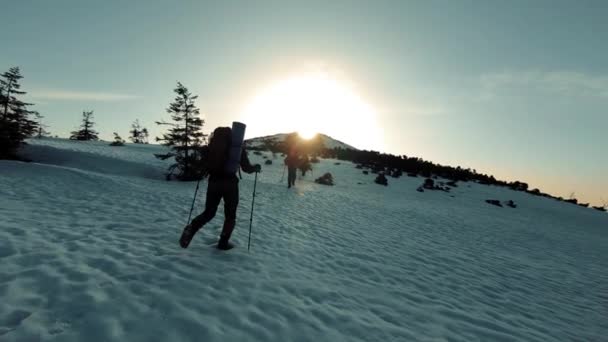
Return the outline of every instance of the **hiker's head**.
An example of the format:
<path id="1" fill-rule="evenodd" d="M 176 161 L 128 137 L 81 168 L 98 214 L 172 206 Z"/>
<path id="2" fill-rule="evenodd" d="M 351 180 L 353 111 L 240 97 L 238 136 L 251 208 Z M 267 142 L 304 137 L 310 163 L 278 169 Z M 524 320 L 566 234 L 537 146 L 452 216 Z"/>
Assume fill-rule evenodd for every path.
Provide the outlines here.
<path id="1" fill-rule="evenodd" d="M 217 127 L 213 132 L 210 137 L 209 144 L 211 145 L 215 143 L 229 144 L 231 139 L 231 133 L 232 135 L 231 128 L 229 127 Z"/>

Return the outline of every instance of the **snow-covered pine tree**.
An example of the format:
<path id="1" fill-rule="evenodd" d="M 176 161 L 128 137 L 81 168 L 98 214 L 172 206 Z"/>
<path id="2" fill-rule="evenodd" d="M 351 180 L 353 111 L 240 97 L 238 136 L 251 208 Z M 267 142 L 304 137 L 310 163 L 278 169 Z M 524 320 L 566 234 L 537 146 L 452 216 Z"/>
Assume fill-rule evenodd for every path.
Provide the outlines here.
<path id="1" fill-rule="evenodd" d="M 93 128 L 94 122 L 92 121 L 93 111 L 83 111 L 81 128 L 80 130 L 71 132 L 70 140 L 81 140 L 85 141 L 92 140 L 98 140 L 98 133 Z"/>
<path id="2" fill-rule="evenodd" d="M 201 148 L 206 140 L 206 136 L 202 131 L 204 121 L 199 116 L 201 111 L 195 106 L 195 101 L 199 96 L 193 95 L 179 81 L 174 91 L 177 95 L 166 111 L 170 114 L 173 122 L 156 122 L 160 125 L 167 125 L 171 127 L 167 133 L 163 134 L 162 138 L 157 137 L 155 141 L 160 141 L 164 145 L 170 147 L 171 151 L 165 154 L 155 154 L 156 157 L 164 160 L 173 157 L 175 158 L 175 164 L 171 165 L 168 170 L 167 179 L 174 175 L 180 180 L 188 181 L 197 179 L 201 176 L 198 173 L 203 162 L 201 152 Z"/>
<path id="3" fill-rule="evenodd" d="M 129 132 L 130 134 L 129 139 L 134 143 L 143 144 L 147 144 L 148 142 L 148 138 L 149 134 L 147 128 L 141 126 L 139 122 L 139 120 L 135 120 L 133 123 Z"/>
<path id="4" fill-rule="evenodd" d="M 37 123 L 29 118 L 33 115 L 37 115 L 36 111 L 28 110 L 28 106 L 33 105 L 20 100 L 16 97 L 27 93 L 20 90 L 19 80 L 23 78 L 18 67 L 13 67 L 0 75 L 0 159 L 13 158 L 17 158 L 16 153 L 18 148 L 23 144 L 25 139 L 33 135 L 37 128 Z"/>

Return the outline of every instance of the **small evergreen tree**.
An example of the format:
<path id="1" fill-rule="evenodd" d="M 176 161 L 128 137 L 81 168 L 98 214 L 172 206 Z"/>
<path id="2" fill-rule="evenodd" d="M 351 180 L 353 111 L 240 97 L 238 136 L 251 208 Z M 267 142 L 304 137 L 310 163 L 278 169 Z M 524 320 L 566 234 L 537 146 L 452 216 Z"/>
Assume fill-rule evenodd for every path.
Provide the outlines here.
<path id="1" fill-rule="evenodd" d="M 204 122 L 199 116 L 201 111 L 195 106 L 195 100 L 199 97 L 191 94 L 185 86 L 178 82 L 174 91 L 177 95 L 166 111 L 170 114 L 173 122 L 157 122 L 158 125 L 167 125 L 171 127 L 167 133 L 163 134 L 162 138 L 157 137 L 156 140 L 161 141 L 163 145 L 171 148 L 171 151 L 165 154 L 157 154 L 156 157 L 164 160 L 173 157 L 175 158 L 175 163 L 169 167 L 167 178 L 168 180 L 175 172 L 178 179 L 183 180 L 194 180 L 199 178 L 198 171 L 198 167 L 202 163 L 201 148 L 207 137 L 203 134 L 202 129 Z"/>
<path id="2" fill-rule="evenodd" d="M 129 139 L 134 143 L 143 144 L 147 144 L 148 142 L 148 138 L 149 134 L 147 128 L 141 126 L 138 119 L 133 122 L 131 129 L 132 128 L 129 132 L 130 134 Z"/>
<path id="3" fill-rule="evenodd" d="M 304 156 L 301 156 L 300 163 L 299 162 L 298 168 L 301 172 L 302 176 L 304 177 L 308 171 L 312 171 L 312 166 L 309 159 L 306 155 L 302 155 Z"/>
<path id="4" fill-rule="evenodd" d="M 81 128 L 80 130 L 71 132 L 70 140 L 80 140 L 85 141 L 94 140 L 98 140 L 98 133 L 93 128 L 94 122 L 92 121 L 93 111 L 83 111 L 83 114 Z"/>
<path id="5" fill-rule="evenodd" d="M 9 158 L 16 158 L 16 150 L 23 144 L 25 139 L 33 135 L 37 128 L 37 122 L 30 119 L 30 116 L 39 114 L 35 111 L 28 110 L 28 106 L 33 105 L 19 100 L 16 96 L 26 94 L 26 92 L 20 90 L 19 80 L 23 78 L 18 67 L 14 67 L 0 75 L 0 102 L 1 106 L 0 123 L 0 159 Z"/>
<path id="6" fill-rule="evenodd" d="M 48 128 L 48 125 L 43 124 L 41 120 L 42 118 L 42 116 L 38 114 L 37 117 L 38 118 L 37 127 L 35 133 L 36 138 L 40 139 L 41 138 L 50 136 L 50 133 L 45 129 Z"/>
<path id="7" fill-rule="evenodd" d="M 121 136 L 116 133 L 117 132 L 113 132 L 114 137 L 114 141 L 109 145 L 112 146 L 124 146 L 125 142 L 125 140 L 120 137 Z"/>
<path id="8" fill-rule="evenodd" d="M 144 128 L 143 127 L 141 136 L 144 144 L 148 144 L 149 142 L 149 133 L 147 129 L 148 128 Z"/>

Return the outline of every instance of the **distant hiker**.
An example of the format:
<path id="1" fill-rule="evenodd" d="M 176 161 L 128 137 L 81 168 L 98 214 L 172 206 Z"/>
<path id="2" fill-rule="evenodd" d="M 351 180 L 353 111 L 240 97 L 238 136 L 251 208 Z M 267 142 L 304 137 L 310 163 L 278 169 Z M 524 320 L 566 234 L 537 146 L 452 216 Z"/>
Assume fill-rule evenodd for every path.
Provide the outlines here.
<path id="1" fill-rule="evenodd" d="M 217 127 L 211 136 L 209 144 L 203 148 L 202 152 L 207 161 L 205 171 L 209 175 L 205 206 L 204 212 L 196 217 L 184 229 L 180 239 L 180 246 L 186 249 L 198 230 L 215 216 L 220 200 L 224 199 L 224 213 L 225 219 L 217 248 L 227 250 L 233 247 L 229 240 L 236 223 L 236 214 L 239 198 L 238 180 L 236 173 L 240 167 L 245 173 L 261 172 L 260 164 L 251 165 L 246 151 L 242 146 L 242 141 L 244 133 L 244 125 L 240 123 L 242 131 L 240 135 L 235 130 L 228 127 Z M 233 136 L 239 136 L 235 140 Z"/>
<path id="2" fill-rule="evenodd" d="M 297 169 L 300 163 L 300 158 L 296 150 L 292 149 L 284 160 L 284 162 L 288 169 L 288 188 L 290 188 L 295 185 L 295 182 Z"/>
<path id="3" fill-rule="evenodd" d="M 312 166 L 309 159 L 307 155 L 301 155 L 300 158 L 298 168 L 300 169 L 302 177 L 306 176 L 306 174 L 308 171 L 312 171 Z"/>

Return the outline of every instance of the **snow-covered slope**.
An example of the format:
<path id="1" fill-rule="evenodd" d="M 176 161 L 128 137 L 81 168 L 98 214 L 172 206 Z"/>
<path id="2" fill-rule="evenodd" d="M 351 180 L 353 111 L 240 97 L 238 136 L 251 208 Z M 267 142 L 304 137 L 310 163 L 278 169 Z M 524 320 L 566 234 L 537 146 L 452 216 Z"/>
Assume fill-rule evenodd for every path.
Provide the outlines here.
<path id="1" fill-rule="evenodd" d="M 134 145 L 113 148 L 104 144 L 49 139 L 33 141 L 27 153 L 45 164 L 0 161 L 0 341 L 497 341 L 556 341 L 569 340 L 602 341 L 608 334 L 608 214 L 501 188 L 462 183 L 450 192 L 415 192 L 422 178 L 389 178 L 389 187 L 373 184 L 373 175 L 364 175 L 350 163 L 324 160 L 288 191 L 279 158 L 264 168 L 258 179 L 250 254 L 246 249 L 254 176 L 244 174 L 240 186 L 239 216 L 234 238 L 237 248 L 225 253 L 213 248 L 222 225 L 222 212 L 196 236 L 188 250 L 180 249 L 177 241 L 188 215 L 195 184 L 162 181 L 165 164 L 152 157 L 163 147 Z M 316 184 L 310 180 L 331 171 L 337 184 L 332 188 Z M 514 200 L 519 208 L 500 208 L 484 203 L 486 199 Z M 200 212 L 207 184 L 202 184 L 195 209 Z M 264 157 L 250 154 L 252 160 L 262 163 Z"/>
<path id="2" fill-rule="evenodd" d="M 283 142 L 288 134 L 282 133 L 268 136 L 252 138 L 247 140 L 247 146 L 258 146 L 263 145 L 265 141 L 279 142 Z M 342 142 L 324 134 L 318 134 L 320 135 L 325 147 L 330 149 L 337 148 L 358 150 L 352 146 Z"/>

